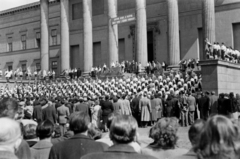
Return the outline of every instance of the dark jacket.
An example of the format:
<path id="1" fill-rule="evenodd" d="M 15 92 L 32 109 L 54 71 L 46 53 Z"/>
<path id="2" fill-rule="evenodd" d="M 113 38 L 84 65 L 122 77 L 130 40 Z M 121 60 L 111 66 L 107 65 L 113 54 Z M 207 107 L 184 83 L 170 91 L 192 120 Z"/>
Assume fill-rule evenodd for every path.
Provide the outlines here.
<path id="1" fill-rule="evenodd" d="M 229 106 L 230 108 L 231 103 L 230 99 L 224 98 L 223 105 L 221 108 L 221 114 L 224 115 L 228 115 L 229 111 Z"/>
<path id="2" fill-rule="evenodd" d="M 131 108 L 132 114 L 137 115 L 140 113 L 139 108 L 139 103 L 140 99 L 137 97 L 136 97 L 132 100 L 131 104 Z"/>
<path id="3" fill-rule="evenodd" d="M 164 113 L 166 117 L 171 117 L 176 116 L 176 108 L 178 104 L 178 100 L 174 97 L 175 96 L 169 95 L 165 103 L 165 107 L 164 111 L 165 111 Z"/>
<path id="4" fill-rule="evenodd" d="M 97 152 L 101 152 L 107 149 L 108 146 L 105 144 L 98 142 L 96 142 L 88 137 L 84 135 L 80 134 L 76 134 L 76 135 L 69 139 L 62 142 L 56 144 L 51 148 L 49 156 L 49 159 L 79 159 L 83 156 L 90 153 Z"/>
<path id="5" fill-rule="evenodd" d="M 209 97 L 205 96 L 202 97 L 197 100 L 198 108 L 200 112 L 208 112 L 210 109 L 210 101 Z"/>
<path id="6" fill-rule="evenodd" d="M 44 122 L 46 119 L 47 119 L 51 121 L 52 123 L 56 123 L 56 112 L 55 108 L 54 108 L 51 106 L 47 106 L 47 107 L 42 109 L 42 118 Z"/>
<path id="7" fill-rule="evenodd" d="M 83 156 L 81 159 L 157 159 L 154 157 L 142 154 L 138 154 L 134 149 L 134 148 L 126 144 L 117 144 L 119 145 L 114 145 L 110 147 L 104 152 L 94 153 Z"/>
<path id="8" fill-rule="evenodd" d="M 222 98 L 219 98 L 218 101 L 218 114 L 222 114 L 223 116 L 224 112 L 223 110 L 224 106 L 224 100 L 226 99 Z"/>
<path id="9" fill-rule="evenodd" d="M 107 116 L 111 113 L 112 113 L 114 109 L 113 106 L 112 102 L 111 102 L 108 100 L 107 100 L 103 102 L 102 105 L 101 110 L 102 108 L 102 114 L 103 116 Z"/>
<path id="10" fill-rule="evenodd" d="M 79 103 L 81 104 L 77 104 L 75 110 L 75 112 L 86 112 L 84 113 L 89 114 L 89 106 L 85 103 Z"/>
<path id="11" fill-rule="evenodd" d="M 205 96 L 202 97 L 197 100 L 198 108 L 200 112 L 200 118 L 206 120 L 208 118 L 210 109 L 210 101 L 209 97 Z"/>
<path id="12" fill-rule="evenodd" d="M 37 121 L 35 122 L 41 123 L 42 121 L 42 109 L 41 105 L 36 105 L 35 107 L 34 105 L 33 114 L 33 119 Z"/>

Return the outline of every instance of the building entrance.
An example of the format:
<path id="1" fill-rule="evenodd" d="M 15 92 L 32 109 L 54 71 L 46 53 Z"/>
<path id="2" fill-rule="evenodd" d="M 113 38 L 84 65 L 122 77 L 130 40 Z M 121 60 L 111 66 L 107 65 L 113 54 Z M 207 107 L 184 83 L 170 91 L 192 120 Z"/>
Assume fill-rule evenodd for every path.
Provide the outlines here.
<path id="1" fill-rule="evenodd" d="M 148 45 L 147 43 L 148 58 L 148 62 L 150 62 L 154 61 L 154 48 L 153 35 L 153 31 L 151 30 L 152 31 L 148 31 L 147 34 L 147 41 Z"/>

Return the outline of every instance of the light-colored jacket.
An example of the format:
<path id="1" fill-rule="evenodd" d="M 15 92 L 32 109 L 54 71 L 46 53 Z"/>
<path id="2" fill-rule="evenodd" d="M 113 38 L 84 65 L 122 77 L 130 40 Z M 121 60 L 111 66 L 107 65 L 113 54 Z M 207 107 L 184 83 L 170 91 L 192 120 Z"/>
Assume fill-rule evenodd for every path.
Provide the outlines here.
<path id="1" fill-rule="evenodd" d="M 33 159 L 48 159 L 51 147 L 52 147 L 52 143 L 47 141 L 41 140 L 33 146 L 30 150 L 31 150 L 32 158 Z"/>

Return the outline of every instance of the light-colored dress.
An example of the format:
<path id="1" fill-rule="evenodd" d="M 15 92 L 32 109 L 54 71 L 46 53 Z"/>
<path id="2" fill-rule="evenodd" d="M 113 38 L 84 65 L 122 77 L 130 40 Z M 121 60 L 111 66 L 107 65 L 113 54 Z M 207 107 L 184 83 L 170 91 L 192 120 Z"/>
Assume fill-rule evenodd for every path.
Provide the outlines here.
<path id="1" fill-rule="evenodd" d="M 100 117 L 100 113 L 99 115 L 100 111 L 98 111 L 102 108 L 101 107 L 100 105 L 95 105 L 92 109 L 92 124 L 93 124 L 97 127 L 99 127 Z"/>

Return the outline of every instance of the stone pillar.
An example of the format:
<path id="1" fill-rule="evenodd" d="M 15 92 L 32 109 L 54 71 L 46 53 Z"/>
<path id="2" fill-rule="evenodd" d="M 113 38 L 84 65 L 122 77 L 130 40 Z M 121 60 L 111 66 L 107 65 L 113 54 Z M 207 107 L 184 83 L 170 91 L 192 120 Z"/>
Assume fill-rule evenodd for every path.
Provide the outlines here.
<path id="1" fill-rule="evenodd" d="M 147 43 L 147 27 L 146 10 L 146 0 L 136 0 L 136 39 L 136 52 L 137 62 L 141 62 L 142 66 L 146 66 L 148 61 Z"/>
<path id="2" fill-rule="evenodd" d="M 69 37 L 69 0 L 62 0 L 60 1 L 61 9 L 61 71 L 68 69 L 70 69 L 70 54 Z"/>
<path id="3" fill-rule="evenodd" d="M 169 59 L 170 65 L 177 65 L 180 61 L 180 50 L 179 33 L 179 21 L 178 4 L 178 0 L 167 0 L 168 12 L 168 18 L 167 23 L 168 21 L 168 43 Z"/>
<path id="4" fill-rule="evenodd" d="M 119 61 L 118 48 L 118 25 L 112 25 L 111 17 L 112 18 L 118 17 L 117 16 L 117 0 L 108 0 L 108 43 L 109 61 L 109 66 L 111 66 L 111 63 L 114 62 Z"/>
<path id="5" fill-rule="evenodd" d="M 92 31 L 92 0 L 83 0 L 83 39 L 84 57 L 84 73 L 89 73 L 93 65 L 93 48 Z"/>
<path id="6" fill-rule="evenodd" d="M 203 3 L 203 12 L 202 10 L 203 24 L 204 40 L 204 42 L 206 38 L 207 39 L 212 43 L 216 42 L 215 41 L 215 6 L 214 1 L 216 0 L 204 0 L 202 1 Z M 205 58 L 206 56 L 204 55 L 203 57 Z M 204 51 L 205 49 L 205 45 L 204 46 Z M 205 44 L 205 42 L 203 43 Z"/>
<path id="7" fill-rule="evenodd" d="M 49 36 L 48 21 L 49 11 L 48 4 L 48 0 L 42 0 L 40 1 L 41 19 L 41 56 L 41 68 L 42 72 L 44 70 L 48 71 L 49 69 Z"/>

